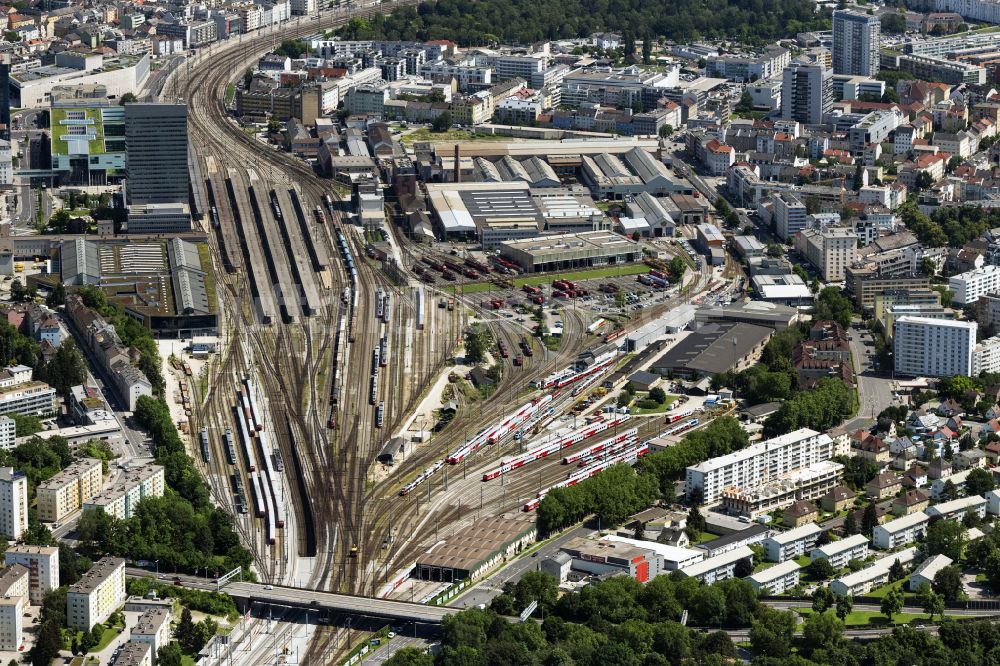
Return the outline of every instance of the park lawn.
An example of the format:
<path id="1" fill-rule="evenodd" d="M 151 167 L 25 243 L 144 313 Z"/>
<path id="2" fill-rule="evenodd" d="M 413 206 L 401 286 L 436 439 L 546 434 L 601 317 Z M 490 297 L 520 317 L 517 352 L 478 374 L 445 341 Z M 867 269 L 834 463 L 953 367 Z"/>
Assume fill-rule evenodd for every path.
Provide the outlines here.
<path id="1" fill-rule="evenodd" d="M 552 280 L 563 279 L 574 281 L 581 281 L 622 276 L 629 276 L 642 274 L 650 272 L 650 267 L 644 264 L 634 264 L 562 273 L 556 273 L 543 276 L 532 276 L 513 279 L 516 288 L 525 285 L 537 286 L 550 284 Z M 462 294 L 468 294 L 485 292 L 500 288 L 491 282 L 481 282 L 461 285 Z M 449 285 L 444 287 L 444 292 L 455 293 L 459 285 Z"/>
<path id="2" fill-rule="evenodd" d="M 776 565 L 776 563 L 766 561 L 758 562 L 754 568 L 753 573 L 757 573 L 763 571 L 772 567 Z"/>
<path id="3" fill-rule="evenodd" d="M 884 585 L 869 592 L 866 596 L 869 596 L 877 598 L 883 598 L 887 595 L 889 591 L 895 588 L 902 588 L 907 579 L 903 579 L 889 584 Z"/>
<path id="4" fill-rule="evenodd" d="M 182 666 L 195 666 L 196 662 L 195 658 L 191 656 L 186 654 L 182 654 L 181 663 Z"/>
<path id="5" fill-rule="evenodd" d="M 876 611 L 854 611 L 847 615 L 845 619 L 845 627 L 851 628 L 868 627 L 890 626 L 889 622 L 885 615 Z M 926 620 L 930 617 L 926 614 L 904 613 L 898 613 L 893 616 L 892 626 L 897 626 L 909 623 L 915 620 Z M 799 616 L 805 617 L 814 612 L 811 608 L 798 609 Z"/>
<path id="6" fill-rule="evenodd" d="M 95 653 L 99 652 L 108 646 L 122 631 L 122 627 L 109 628 L 103 625 L 103 632 L 101 640 L 98 644 L 92 647 L 89 652 Z M 83 632 L 78 630 L 74 633 L 68 632 L 63 635 L 66 640 L 67 650 L 74 637 L 78 639 L 82 638 Z"/>
<path id="7" fill-rule="evenodd" d="M 236 93 L 236 87 L 234 83 L 227 84 L 225 95 L 225 106 L 228 107 L 231 105 Z"/>
<path id="8" fill-rule="evenodd" d="M 637 408 L 634 413 L 638 415 L 661 414 L 669 410 L 674 402 L 678 399 L 679 396 L 667 394 L 665 402 L 655 408 L 649 409 L 645 409 Z"/>
<path id="9" fill-rule="evenodd" d="M 713 534 L 708 532 L 700 532 L 695 538 L 691 539 L 691 543 L 695 545 L 699 544 L 718 538 L 718 535 Z"/>
<path id="10" fill-rule="evenodd" d="M 811 559 L 809 555 L 803 555 L 795 559 L 797 564 L 801 567 L 807 567 L 811 563 Z"/>

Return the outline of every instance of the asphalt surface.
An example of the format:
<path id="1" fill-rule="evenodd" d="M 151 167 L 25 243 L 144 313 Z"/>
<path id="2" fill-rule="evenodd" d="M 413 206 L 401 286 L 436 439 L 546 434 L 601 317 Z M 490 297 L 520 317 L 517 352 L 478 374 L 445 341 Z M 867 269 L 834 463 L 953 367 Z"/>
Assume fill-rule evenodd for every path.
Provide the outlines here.
<path id="1" fill-rule="evenodd" d="M 866 331 L 858 331 L 852 327 L 848 331 L 848 336 L 858 382 L 859 417 L 874 418 L 887 407 L 900 403 L 894 398 L 892 393 L 895 382 L 891 379 L 877 375 L 873 365 L 875 348 L 873 344 L 866 345 L 865 342 L 872 342 L 870 334 Z"/>

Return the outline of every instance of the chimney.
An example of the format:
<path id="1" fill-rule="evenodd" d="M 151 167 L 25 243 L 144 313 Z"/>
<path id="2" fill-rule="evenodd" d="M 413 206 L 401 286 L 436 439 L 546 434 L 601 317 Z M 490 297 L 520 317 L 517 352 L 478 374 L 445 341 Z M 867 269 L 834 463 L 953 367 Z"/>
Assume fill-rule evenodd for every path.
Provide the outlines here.
<path id="1" fill-rule="evenodd" d="M 454 147 L 454 183 L 461 183 L 461 178 L 460 157 L 459 144 L 456 143 Z"/>

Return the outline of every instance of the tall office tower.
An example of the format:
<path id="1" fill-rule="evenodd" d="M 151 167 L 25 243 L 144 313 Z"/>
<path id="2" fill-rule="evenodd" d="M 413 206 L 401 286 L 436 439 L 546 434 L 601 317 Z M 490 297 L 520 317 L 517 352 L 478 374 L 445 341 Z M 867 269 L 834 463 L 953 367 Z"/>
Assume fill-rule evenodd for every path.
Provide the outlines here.
<path id="1" fill-rule="evenodd" d="M 834 73 L 874 77 L 879 72 L 879 56 L 880 20 L 877 16 L 842 10 L 838 10 L 833 12 L 833 65 Z"/>
<path id="2" fill-rule="evenodd" d="M 12 468 L 0 468 L 0 533 L 12 540 L 18 540 L 28 526 L 28 504 L 27 497 L 28 491 L 26 475 L 23 471 L 16 471 Z"/>
<path id="3" fill-rule="evenodd" d="M 832 109 L 832 71 L 821 66 L 794 62 L 783 70 L 783 82 L 781 97 L 782 119 L 793 120 L 806 124 L 821 124 L 824 116 Z"/>
<path id="4" fill-rule="evenodd" d="M 126 200 L 129 205 L 149 204 L 186 203 L 189 199 L 187 108 L 185 104 L 134 103 L 125 105 L 126 171 Z"/>

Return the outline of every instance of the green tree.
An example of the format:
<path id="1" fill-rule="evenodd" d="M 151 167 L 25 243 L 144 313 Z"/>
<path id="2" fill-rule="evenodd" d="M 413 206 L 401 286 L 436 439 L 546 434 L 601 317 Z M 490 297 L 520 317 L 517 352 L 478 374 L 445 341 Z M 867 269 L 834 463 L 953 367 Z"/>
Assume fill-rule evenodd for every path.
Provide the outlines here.
<path id="1" fill-rule="evenodd" d="M 925 582 L 920 585 L 917 593 L 918 601 L 924 610 L 930 617 L 929 619 L 933 621 L 935 615 L 941 616 L 944 612 L 945 606 L 944 596 L 933 591 L 930 585 Z"/>
<path id="2" fill-rule="evenodd" d="M 434 666 L 434 658 L 422 650 L 412 647 L 404 647 L 398 651 L 384 663 L 387 666 Z"/>
<path id="3" fill-rule="evenodd" d="M 901 580 L 906 577 L 906 571 L 899 559 L 895 559 L 890 567 L 889 574 L 889 582 L 895 582 Z"/>
<path id="4" fill-rule="evenodd" d="M 966 480 L 966 492 L 968 496 L 980 495 L 984 495 L 995 488 L 995 484 L 992 474 L 987 470 L 980 468 L 974 468 L 969 474 Z"/>
<path id="5" fill-rule="evenodd" d="M 878 522 L 877 510 L 874 503 L 871 503 L 866 506 L 862 515 L 861 528 L 861 533 L 869 538 Z"/>
<path id="6" fill-rule="evenodd" d="M 58 655 L 63 646 L 60 624 L 53 619 L 48 619 L 42 622 L 36 642 L 30 653 L 30 658 L 32 666 L 49 666 Z"/>
<path id="7" fill-rule="evenodd" d="M 49 307 L 57 307 L 65 304 L 65 298 L 66 294 L 64 286 L 61 282 L 57 282 L 46 299 L 46 302 Z"/>
<path id="8" fill-rule="evenodd" d="M 679 283 L 683 277 L 688 268 L 688 264 L 679 256 L 674 256 L 668 263 L 668 273 L 673 281 Z"/>
<path id="9" fill-rule="evenodd" d="M 190 609 L 185 606 L 182 610 L 181 618 L 175 630 L 175 635 L 183 650 L 191 652 L 190 647 L 194 638 L 194 625 Z"/>
<path id="10" fill-rule="evenodd" d="M 852 597 L 844 595 L 838 595 L 836 601 L 836 615 L 841 621 L 845 621 L 847 616 L 852 612 L 853 606 L 853 601 Z"/>
<path id="11" fill-rule="evenodd" d="M 826 611 L 812 613 L 806 618 L 803 628 L 803 637 L 811 652 L 817 649 L 831 650 L 840 644 L 843 639 L 844 625 L 834 612 Z"/>
<path id="12" fill-rule="evenodd" d="M 796 625 L 795 614 L 790 611 L 780 611 L 764 606 L 761 610 L 759 617 L 752 622 L 749 636 L 752 648 L 755 654 L 768 657 L 781 658 L 786 657 L 790 652 L 794 630 Z"/>
<path id="13" fill-rule="evenodd" d="M 935 575 L 932 587 L 933 590 L 944 598 L 946 602 L 951 603 L 958 601 L 963 597 L 963 587 L 961 571 L 959 567 L 954 565 L 950 565 L 939 570 Z M 988 578 L 991 578 L 990 573 L 989 558 L 987 558 L 987 563 L 985 568 Z M 1000 566 L 1000 554 L 996 563 Z"/>
<path id="14" fill-rule="evenodd" d="M 826 557 L 821 557 L 811 561 L 806 567 L 809 575 L 813 580 L 821 581 L 829 579 L 835 574 L 835 570 Z"/>
<path id="15" fill-rule="evenodd" d="M 445 132 L 452 126 L 452 120 L 451 113 L 446 110 L 433 119 L 432 124 L 432 128 L 434 132 Z"/>
<path id="16" fill-rule="evenodd" d="M 658 133 L 660 138 L 667 138 L 673 133 L 674 129 L 672 125 L 667 124 L 659 127 Z"/>
<path id="17" fill-rule="evenodd" d="M 960 522 L 950 520 L 940 519 L 931 523 L 927 529 L 926 538 L 926 547 L 928 555 L 944 554 L 956 562 L 960 560 L 964 542 L 965 528 Z"/>
<path id="18" fill-rule="evenodd" d="M 844 296 L 841 289 L 834 287 L 827 287 L 818 294 L 813 314 L 814 320 L 830 320 L 835 321 L 845 328 L 849 328 L 853 314 L 853 307 L 849 299 Z"/>
<path id="19" fill-rule="evenodd" d="M 134 103 L 138 101 L 137 97 L 134 93 L 130 92 L 126 92 L 120 97 L 119 101 L 119 105 L 123 106 L 127 104 Z"/>
<path id="20" fill-rule="evenodd" d="M 666 393 L 661 387 L 655 387 L 649 391 L 649 398 L 655 401 L 661 405 L 666 402 Z"/>
<path id="21" fill-rule="evenodd" d="M 904 603 L 904 599 L 903 592 L 897 587 L 890 589 L 882 600 L 880 606 L 880 612 L 887 617 L 891 624 L 892 618 L 902 610 Z"/>
<path id="22" fill-rule="evenodd" d="M 845 518 L 844 527 L 844 531 L 845 535 L 851 535 L 859 533 L 858 527 L 854 512 L 849 512 Z"/>
<path id="23" fill-rule="evenodd" d="M 465 354 L 466 362 L 474 364 L 484 362 L 486 358 L 486 352 L 490 342 L 490 338 L 488 330 L 481 323 L 475 323 L 466 328 L 464 336 Z"/>
<path id="24" fill-rule="evenodd" d="M 812 608 L 815 614 L 823 613 L 834 605 L 835 599 L 833 592 L 827 586 L 818 586 L 812 596 Z M 819 558 L 821 559 L 825 561 L 825 558 Z"/>
<path id="25" fill-rule="evenodd" d="M 157 651 L 157 662 L 158 666 L 181 666 L 183 659 L 183 654 L 179 644 L 176 642 L 171 642 L 160 647 Z"/>

